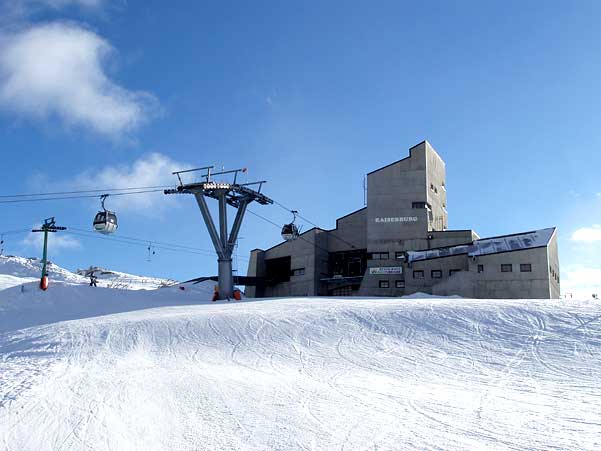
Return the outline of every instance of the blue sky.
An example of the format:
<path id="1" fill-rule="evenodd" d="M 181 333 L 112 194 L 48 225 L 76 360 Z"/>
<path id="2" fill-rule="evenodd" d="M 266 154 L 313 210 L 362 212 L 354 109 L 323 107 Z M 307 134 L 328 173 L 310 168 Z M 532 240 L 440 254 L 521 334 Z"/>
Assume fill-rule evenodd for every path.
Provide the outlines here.
<path id="1" fill-rule="evenodd" d="M 475 1 L 437 2 L 113 2 L 106 0 L 13 0 L 0 4 L 0 104 L 1 194 L 170 183 L 170 170 L 188 166 L 249 167 L 249 180 L 268 179 L 265 192 L 325 228 L 333 228 L 336 218 L 363 206 L 362 177 L 366 172 L 407 156 L 409 147 L 427 138 L 447 163 L 449 228 L 472 228 L 483 237 L 558 225 L 564 291 L 574 291 L 575 284 L 600 291 L 601 269 L 601 189 L 599 185 L 601 98 L 601 4 L 597 2 L 479 2 Z M 214 257 L 159 251 L 148 263 L 145 248 L 64 233 L 50 249 L 53 261 L 70 268 L 97 264 L 131 272 L 182 279 L 216 272 Z M 108 200 L 120 215 L 119 234 L 212 249 L 193 198 L 171 199 L 157 194 Z M 69 201 L 0 205 L 0 231 L 27 228 L 52 215 L 69 227 L 88 228 L 99 203 L 95 198 Z M 246 258 L 251 248 L 271 246 L 279 241 L 279 230 L 249 214 L 240 235 L 239 254 Z M 38 256 L 39 248 L 25 235 L 6 235 L 6 252 Z M 254 210 L 280 224 L 290 218 L 282 208 L 254 206 Z M 240 271 L 245 272 L 247 261 L 240 259 Z"/>

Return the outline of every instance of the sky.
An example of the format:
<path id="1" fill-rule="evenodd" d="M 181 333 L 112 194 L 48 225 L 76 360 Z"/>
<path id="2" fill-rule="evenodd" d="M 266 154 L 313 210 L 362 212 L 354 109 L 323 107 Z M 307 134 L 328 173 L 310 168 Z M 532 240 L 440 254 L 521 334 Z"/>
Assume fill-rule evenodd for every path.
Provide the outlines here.
<path id="1" fill-rule="evenodd" d="M 173 170 L 209 165 L 229 169 L 248 167 L 244 180 L 268 180 L 263 192 L 323 228 L 335 227 L 335 219 L 363 206 L 363 175 L 408 155 L 409 148 L 427 138 L 446 162 L 449 228 L 474 230 L 483 237 L 558 226 L 563 292 L 601 292 L 601 187 L 599 183 L 601 101 L 601 2 L 589 1 L 267 2 L 133 2 L 102 0 L 12 0 L 0 2 L 0 195 L 176 184 Z M 106 206 L 119 214 L 119 235 L 149 241 L 135 246 L 72 230 L 51 236 L 50 259 L 70 269 L 97 265 L 128 272 L 180 279 L 216 274 L 212 245 L 192 196 L 166 196 L 159 192 L 136 196 L 110 197 Z M 0 204 L 0 231 L 27 230 L 54 215 L 59 225 L 89 231 L 100 199 L 84 199 Z M 249 250 L 269 247 L 281 241 L 278 228 L 250 214 L 243 223 L 234 267 L 245 275 Z M 17 233 L 4 235 L 4 252 L 39 257 L 41 249 L 39 236 Z M 280 206 L 253 205 L 250 209 L 281 225 L 292 217 Z M 158 240 L 206 250 L 195 254 L 152 247 Z"/>

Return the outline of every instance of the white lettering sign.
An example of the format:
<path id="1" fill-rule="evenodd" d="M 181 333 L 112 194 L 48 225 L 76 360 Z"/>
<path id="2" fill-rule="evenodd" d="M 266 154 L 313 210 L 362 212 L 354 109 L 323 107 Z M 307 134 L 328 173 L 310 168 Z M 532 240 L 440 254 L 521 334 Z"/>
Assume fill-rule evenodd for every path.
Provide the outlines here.
<path id="1" fill-rule="evenodd" d="M 403 267 L 373 267 L 368 269 L 370 269 L 370 274 L 373 275 L 397 275 L 402 274 Z"/>
<path id="2" fill-rule="evenodd" d="M 375 220 L 376 223 L 388 223 L 407 222 L 417 222 L 419 217 L 413 216 L 409 217 L 376 217 Z"/>

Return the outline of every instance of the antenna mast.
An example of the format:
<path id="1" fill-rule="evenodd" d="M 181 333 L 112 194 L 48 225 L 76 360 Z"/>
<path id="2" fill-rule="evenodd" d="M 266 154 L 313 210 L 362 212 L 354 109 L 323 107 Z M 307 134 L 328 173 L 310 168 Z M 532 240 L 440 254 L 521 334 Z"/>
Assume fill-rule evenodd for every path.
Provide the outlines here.
<path id="1" fill-rule="evenodd" d="M 220 299 L 231 298 L 233 294 L 233 286 L 232 255 L 248 204 L 254 201 L 262 205 L 272 204 L 273 200 L 260 193 L 263 184 L 267 181 L 261 181 L 241 184 L 237 182 L 238 174 L 247 172 L 246 168 L 211 173 L 213 166 L 199 168 L 173 172 L 177 176 L 179 184 L 175 189 L 164 190 L 164 194 L 194 194 L 218 257 L 218 275 L 219 295 Z M 217 199 L 219 207 L 219 228 L 216 227 L 205 198 Z M 201 182 L 183 184 L 181 173 L 189 173 L 198 171 L 205 171 L 201 176 Z M 237 211 L 231 230 L 228 232 L 227 205 L 234 207 Z M 217 182 L 213 176 L 226 175 L 234 180 L 230 182 Z M 256 190 L 251 188 L 252 185 Z"/>

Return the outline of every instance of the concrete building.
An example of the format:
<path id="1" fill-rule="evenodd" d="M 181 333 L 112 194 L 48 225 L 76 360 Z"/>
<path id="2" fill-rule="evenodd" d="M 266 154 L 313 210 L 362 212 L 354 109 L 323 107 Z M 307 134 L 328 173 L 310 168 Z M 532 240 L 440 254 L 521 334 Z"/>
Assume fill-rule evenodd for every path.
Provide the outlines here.
<path id="1" fill-rule="evenodd" d="M 419 292 L 480 298 L 558 298 L 560 291 L 556 229 L 552 228 L 504 236 L 482 239 L 472 230 L 447 230 L 448 216 L 446 206 L 445 163 L 429 143 L 425 141 L 411 148 L 408 157 L 367 174 L 367 206 L 338 219 L 333 230 L 313 228 L 293 240 L 283 242 L 267 250 L 256 249 L 251 252 L 248 274 L 258 285 L 247 287 L 246 294 L 251 297 L 296 296 L 398 296 Z"/>

